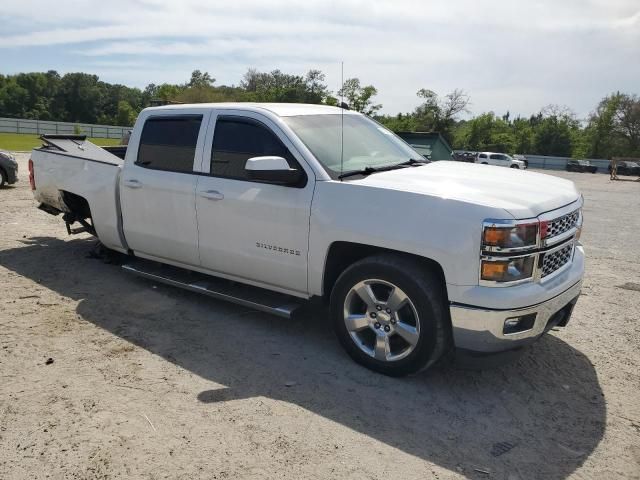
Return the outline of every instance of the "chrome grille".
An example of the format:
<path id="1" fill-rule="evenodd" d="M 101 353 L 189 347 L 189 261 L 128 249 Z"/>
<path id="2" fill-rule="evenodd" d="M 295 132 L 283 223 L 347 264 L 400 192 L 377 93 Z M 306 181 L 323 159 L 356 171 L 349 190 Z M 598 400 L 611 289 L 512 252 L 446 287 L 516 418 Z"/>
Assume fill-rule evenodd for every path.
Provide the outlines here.
<path id="1" fill-rule="evenodd" d="M 545 238 L 551 238 L 560 235 L 577 226 L 579 218 L 579 209 L 561 217 L 551 220 L 548 225 L 548 232 Z"/>
<path id="2" fill-rule="evenodd" d="M 571 242 L 559 250 L 549 253 L 545 253 L 543 259 L 541 278 L 543 278 L 559 269 L 570 261 L 573 249 L 573 242 Z"/>

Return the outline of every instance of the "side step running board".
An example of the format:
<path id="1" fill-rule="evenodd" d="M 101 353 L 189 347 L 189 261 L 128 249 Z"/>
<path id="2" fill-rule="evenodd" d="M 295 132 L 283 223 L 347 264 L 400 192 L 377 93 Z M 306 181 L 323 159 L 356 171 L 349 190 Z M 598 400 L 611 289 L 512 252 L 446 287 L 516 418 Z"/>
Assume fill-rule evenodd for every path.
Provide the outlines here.
<path id="1" fill-rule="evenodd" d="M 134 274 L 151 280 L 207 295 L 214 298 L 238 304 L 248 308 L 272 314 L 285 318 L 292 318 L 294 313 L 301 305 L 303 301 L 291 296 L 210 276 L 188 270 L 141 259 L 137 259 L 121 266 L 123 269 Z"/>

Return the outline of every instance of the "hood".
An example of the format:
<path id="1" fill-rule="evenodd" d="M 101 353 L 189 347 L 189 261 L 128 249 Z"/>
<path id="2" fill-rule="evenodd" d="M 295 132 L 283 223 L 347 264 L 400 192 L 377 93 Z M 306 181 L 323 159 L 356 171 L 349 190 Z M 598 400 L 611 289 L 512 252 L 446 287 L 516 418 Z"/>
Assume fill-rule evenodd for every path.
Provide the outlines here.
<path id="1" fill-rule="evenodd" d="M 451 199 L 494 208 L 504 209 L 516 219 L 535 217 L 541 214 L 567 205 L 579 199 L 580 195 L 572 181 L 544 174 L 503 167 L 450 161 L 438 161 L 423 166 L 406 168 L 376 173 L 355 181 L 360 185 L 404 191 Z"/>

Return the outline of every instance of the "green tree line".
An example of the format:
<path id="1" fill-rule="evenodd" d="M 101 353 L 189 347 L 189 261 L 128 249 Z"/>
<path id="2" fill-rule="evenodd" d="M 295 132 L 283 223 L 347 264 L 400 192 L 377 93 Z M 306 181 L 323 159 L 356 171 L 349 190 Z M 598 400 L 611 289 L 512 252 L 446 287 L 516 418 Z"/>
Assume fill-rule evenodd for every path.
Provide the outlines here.
<path id="1" fill-rule="evenodd" d="M 569 108 L 550 105 L 527 118 L 519 117 L 512 118 L 508 112 L 500 117 L 493 112 L 483 113 L 469 119 L 459 119 L 462 113 L 467 112 L 469 97 L 461 90 L 456 89 L 441 99 L 434 91 L 422 89 L 416 93 L 422 102 L 413 112 L 388 116 L 378 116 L 376 119 L 394 131 L 439 131 L 454 149 L 571 157 L 584 158 L 640 157 L 640 98 L 636 95 L 617 92 L 603 98 L 586 120 L 579 120 Z"/>
<path id="2" fill-rule="evenodd" d="M 324 73 L 313 68 L 304 75 L 294 75 L 275 70 L 268 73 L 249 68 L 237 86 L 218 85 L 210 73 L 195 70 L 188 81 L 182 84 L 150 84 L 142 89 L 104 82 L 95 75 L 84 73 L 59 74 L 55 71 L 0 75 L 0 116 L 20 118 L 131 126 L 140 110 L 155 102 L 199 103 L 204 102 L 287 102 L 337 105 L 340 98 L 351 108 L 371 116 L 394 131 L 439 131 L 455 149 L 493 151 L 592 158 L 610 158 L 614 156 L 640 156 L 640 99 L 637 95 L 617 92 L 603 98 L 586 120 L 581 120 L 567 107 L 547 106 L 529 117 L 512 117 L 508 112 L 501 116 L 489 111 L 470 118 L 460 118 L 469 113 L 470 97 L 462 90 L 456 89 L 443 96 L 423 87 L 417 93 L 418 105 L 412 112 L 389 115 L 378 114 L 383 106 L 375 101 L 378 91 L 373 85 L 363 85 L 358 78 L 346 79 L 341 89 L 335 94 L 327 88 Z"/>

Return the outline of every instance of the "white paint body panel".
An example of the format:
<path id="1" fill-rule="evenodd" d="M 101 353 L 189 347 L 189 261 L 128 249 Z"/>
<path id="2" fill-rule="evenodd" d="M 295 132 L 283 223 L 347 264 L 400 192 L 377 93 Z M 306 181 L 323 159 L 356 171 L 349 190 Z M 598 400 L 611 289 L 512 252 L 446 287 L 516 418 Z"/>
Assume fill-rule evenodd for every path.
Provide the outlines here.
<path id="1" fill-rule="evenodd" d="M 136 165 L 140 135 L 145 121 L 150 117 L 193 113 L 189 108 L 166 111 L 142 111 L 136 123 L 127 150 L 120 188 L 120 197 L 122 208 L 123 231 L 129 248 L 135 252 L 167 260 L 175 261 L 191 266 L 200 265 L 198 246 L 198 230 L 195 206 L 195 192 L 198 176 L 190 173 L 181 173 L 149 169 Z M 204 141 L 210 115 L 210 112 L 200 112 L 203 116 L 194 157 L 194 168 L 200 166 L 204 147 Z M 135 181 L 136 189 L 128 185 L 130 181 Z"/>
<path id="2" fill-rule="evenodd" d="M 493 308 L 515 308 L 547 300 L 583 274 L 583 257 L 581 251 L 576 255 L 575 267 L 547 283 L 502 288 L 478 287 L 479 253 L 482 223 L 486 218 L 527 219 L 581 200 L 572 182 L 550 176 L 513 169 L 444 161 L 340 181 L 332 180 L 304 144 L 281 119 L 287 115 L 328 114 L 359 115 L 328 106 L 251 104 L 201 104 L 158 107 L 142 111 L 131 136 L 124 166 L 108 165 L 36 150 L 33 155 L 38 200 L 60 208 L 58 191 L 65 190 L 83 196 L 89 202 L 98 235 L 104 245 L 121 251 L 129 247 L 142 256 L 302 297 L 323 295 L 323 277 L 328 252 L 334 242 L 351 242 L 376 246 L 429 258 L 442 266 L 450 301 Z M 221 113 L 253 117 L 268 125 L 288 147 L 307 174 L 308 182 L 302 189 L 208 176 L 215 117 Z M 134 165 L 143 122 L 151 115 L 173 115 L 181 113 L 204 115 L 194 163 L 194 174 L 174 174 L 143 169 Z M 121 182 L 134 178 L 154 189 L 129 189 Z M 213 189 L 224 197 L 217 202 L 201 195 Z M 272 247 L 300 251 L 300 255 L 285 254 Z M 119 208 L 120 194 L 122 198 L 122 225 Z"/>
<path id="3" fill-rule="evenodd" d="M 259 282 L 265 286 L 283 288 L 297 295 L 307 296 L 307 256 L 309 233 L 309 218 L 315 183 L 315 174 L 296 147 L 285 133 L 277 120 L 265 113 L 234 109 L 215 109 L 207 136 L 202 172 L 208 175 L 215 122 L 218 114 L 249 118 L 259 121 L 276 134 L 294 156 L 307 175 L 307 183 L 302 189 L 206 175 L 199 176 L 195 200 L 198 219 L 201 266 L 211 271 Z M 216 192 L 224 198 L 212 199 L 207 197 L 207 192 Z"/>
<path id="4" fill-rule="evenodd" d="M 77 157 L 61 155 L 40 150 L 34 150 L 32 157 L 35 172 L 36 188 L 34 195 L 37 201 L 50 205 L 63 211 L 67 210 L 60 197 L 60 191 L 68 191 L 83 197 L 89 201 L 96 231 L 100 239 L 105 246 L 122 252 L 124 248 L 119 229 L 119 206 L 116 201 L 119 178 L 121 171 L 121 160 L 114 156 L 114 164 L 87 161 Z"/>
<path id="5" fill-rule="evenodd" d="M 503 209 L 509 212 L 506 218 L 514 218 L 521 219 L 534 217 L 544 212 L 556 209 L 575 201 L 581 196 L 571 181 L 545 174 L 451 161 L 439 161 L 420 167 L 379 173 L 350 183 L 406 192 L 421 194 L 433 199 L 455 200 L 492 209 Z M 447 209 L 450 215 L 458 214 L 453 202 Z M 502 218 L 486 216 L 483 218 Z"/>

